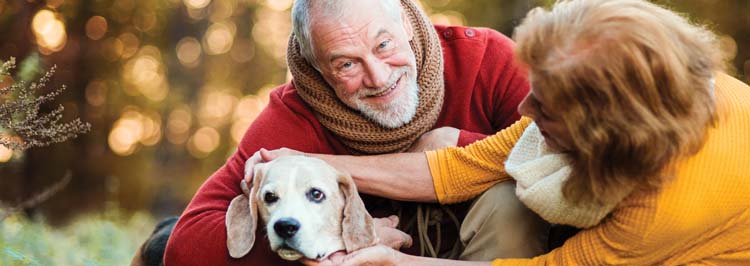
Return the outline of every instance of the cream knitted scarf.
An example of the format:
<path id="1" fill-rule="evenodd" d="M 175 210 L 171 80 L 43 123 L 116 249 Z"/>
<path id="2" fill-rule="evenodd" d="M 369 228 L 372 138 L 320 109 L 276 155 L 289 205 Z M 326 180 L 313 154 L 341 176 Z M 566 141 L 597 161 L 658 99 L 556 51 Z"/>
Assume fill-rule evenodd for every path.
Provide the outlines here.
<path id="1" fill-rule="evenodd" d="M 434 126 L 442 107 L 444 91 L 442 51 L 437 33 L 427 17 L 412 0 L 401 0 L 401 4 L 408 16 L 414 32 L 414 36 L 410 43 L 416 58 L 416 67 L 418 71 L 419 101 L 415 117 L 406 125 L 393 129 L 386 128 L 368 119 L 359 112 L 347 106 L 339 100 L 334 91 L 325 81 L 317 70 L 307 63 L 300 53 L 299 46 L 294 35 L 291 35 L 288 44 L 287 59 L 295 87 L 303 100 L 311 107 L 320 123 L 333 133 L 353 154 L 376 154 L 402 152 L 409 148 L 416 139 Z"/>
<path id="2" fill-rule="evenodd" d="M 535 123 L 531 123 L 526 129 L 514 147 L 505 163 L 505 171 L 517 181 L 516 194 L 525 205 L 550 223 L 570 225 L 580 228 L 586 228 L 596 225 L 612 211 L 616 205 L 631 192 L 634 188 L 622 189 L 615 202 L 601 205 L 597 204 L 573 204 L 563 197 L 562 188 L 571 173 L 570 167 L 564 154 L 556 153 L 547 146 L 541 133 Z"/>

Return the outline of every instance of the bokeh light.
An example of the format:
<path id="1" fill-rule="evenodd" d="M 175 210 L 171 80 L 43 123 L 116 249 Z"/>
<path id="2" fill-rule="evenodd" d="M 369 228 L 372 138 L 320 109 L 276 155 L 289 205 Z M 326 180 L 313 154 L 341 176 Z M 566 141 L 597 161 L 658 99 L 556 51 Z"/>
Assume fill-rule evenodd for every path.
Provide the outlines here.
<path id="1" fill-rule="evenodd" d="M 57 14 L 49 10 L 44 9 L 37 12 L 32 21 L 32 27 L 40 52 L 44 54 L 50 54 L 62 50 L 67 42 L 67 35 L 64 24 Z"/>
<path id="2" fill-rule="evenodd" d="M 0 145 L 0 163 L 4 163 L 9 161 L 13 156 L 13 151 L 5 146 L 4 145 Z"/>
<path id="3" fill-rule="evenodd" d="M 131 57 L 137 53 L 139 49 L 140 45 L 140 41 L 138 37 L 134 34 L 130 32 L 125 32 L 118 37 L 118 39 L 122 44 L 123 47 L 121 55 L 123 59 L 127 59 Z"/>
<path id="4" fill-rule="evenodd" d="M 109 37 L 111 38 L 106 38 L 103 42 L 103 48 L 101 52 L 104 57 L 108 60 L 112 62 L 117 61 L 122 57 L 124 50 L 124 45 L 120 38 L 113 38 Z"/>
<path id="5" fill-rule="evenodd" d="M 200 9 L 205 7 L 209 5 L 207 4 L 210 4 L 211 0 L 184 0 L 184 4 L 189 8 L 196 9 Z"/>
<path id="6" fill-rule="evenodd" d="M 255 55 L 255 47 L 252 41 L 244 38 L 236 39 L 230 52 L 230 56 L 235 62 L 240 63 L 245 63 L 251 61 Z"/>
<path id="7" fill-rule="evenodd" d="M 216 129 L 212 127 L 202 127 L 196 131 L 190 139 L 188 145 L 188 150 L 191 155 L 197 158 L 203 158 L 207 156 L 212 152 L 219 146 L 221 139 L 220 135 Z"/>
<path id="8" fill-rule="evenodd" d="M 286 46 L 290 31 L 291 31 L 291 22 L 289 18 L 289 12 L 284 12 L 269 8 L 262 7 L 257 9 L 255 15 L 258 20 L 256 20 L 252 30 L 252 34 L 253 40 L 257 43 L 266 51 L 271 54 L 280 66 L 284 66 L 286 51 Z"/>
<path id="9" fill-rule="evenodd" d="M 738 49 L 736 41 L 731 36 L 725 35 L 720 35 L 719 38 L 719 43 L 722 54 L 724 58 L 730 61 L 734 60 L 734 59 L 737 55 Z"/>
<path id="10" fill-rule="evenodd" d="M 191 68 L 197 67 L 200 62 L 201 57 L 202 53 L 202 49 L 199 41 L 193 37 L 183 37 L 177 44 L 176 51 L 178 59 L 182 65 Z"/>
<path id="11" fill-rule="evenodd" d="M 220 23 L 215 23 L 210 26 L 207 30 L 204 36 L 204 46 L 206 50 L 206 54 L 210 55 L 214 55 L 223 54 L 229 51 L 232 47 L 236 30 L 235 24 L 231 22 L 224 22 Z"/>
<path id="12" fill-rule="evenodd" d="M 150 32 L 155 28 L 157 20 L 156 13 L 152 11 L 148 10 L 149 11 L 144 11 L 134 13 L 133 23 L 137 29 L 141 32 Z"/>
<path id="13" fill-rule="evenodd" d="M 64 0 L 46 0 L 46 4 L 48 8 L 54 9 L 59 8 L 64 2 Z"/>
<path id="14" fill-rule="evenodd" d="M 178 145 L 185 143 L 189 136 L 192 120 L 191 112 L 189 107 L 185 105 L 181 105 L 172 110 L 169 115 L 167 123 L 167 134 L 166 136 L 168 141 L 173 144 Z"/>
<path id="15" fill-rule="evenodd" d="M 293 2 L 293 0 L 265 0 L 265 4 L 270 8 L 277 11 L 282 11 L 290 9 L 291 6 Z"/>
<path id="16" fill-rule="evenodd" d="M 102 38 L 106 33 L 108 28 L 108 24 L 106 18 L 99 16 L 92 16 L 87 22 L 85 26 L 86 34 L 90 39 L 94 40 L 98 40 Z"/>
<path id="17" fill-rule="evenodd" d="M 142 123 L 142 115 L 131 107 L 121 115 L 121 116 L 114 124 L 113 128 L 110 132 L 108 139 L 108 143 L 111 150 L 116 154 L 122 156 L 127 156 L 133 154 L 138 147 L 138 144 L 144 134 L 144 127 Z"/>
<path id="18" fill-rule="evenodd" d="M 239 143 L 246 130 L 249 126 L 258 116 L 267 105 L 268 95 L 254 96 L 256 95 L 248 95 L 239 100 L 233 114 L 233 121 L 230 132 L 232 139 L 235 143 Z"/>
<path id="19" fill-rule="evenodd" d="M 224 0 L 222 1 L 217 1 L 212 4 L 210 8 L 209 17 L 210 22 L 218 22 L 223 21 L 231 17 L 235 10 L 237 5 L 236 0 Z"/>
<path id="20" fill-rule="evenodd" d="M 107 88 L 104 82 L 99 80 L 90 81 L 85 92 L 87 103 L 92 106 L 97 107 L 103 106 L 106 102 L 107 98 Z"/>
<path id="21" fill-rule="evenodd" d="M 150 111 L 145 114 L 141 117 L 141 122 L 143 126 L 143 134 L 140 139 L 140 143 L 146 146 L 152 146 L 158 144 L 161 139 L 162 134 L 161 129 L 161 125 L 162 121 L 160 115 L 154 111 Z"/>
<path id="22" fill-rule="evenodd" d="M 433 23 L 438 24 L 456 26 L 462 26 L 466 25 L 466 20 L 464 16 L 460 13 L 455 11 L 450 11 L 446 11 L 430 15 L 430 18 Z"/>
<path id="23" fill-rule="evenodd" d="M 141 94 L 150 100 L 156 102 L 162 101 L 167 96 L 169 89 L 166 81 L 165 68 L 161 61 L 161 54 L 158 48 L 151 46 L 145 46 L 139 51 L 138 55 L 129 60 L 123 67 L 123 78 L 129 86 L 125 86 L 125 92 L 131 95 Z"/>
<path id="24" fill-rule="evenodd" d="M 123 112 L 120 117 L 115 123 L 109 135 L 108 142 L 110 149 L 116 154 L 122 156 L 127 156 L 132 154 L 137 151 L 140 145 L 148 146 L 152 146 L 158 143 L 161 139 L 161 117 L 156 113 L 152 111 L 141 112 L 137 107 L 129 106 Z"/>
<path id="25" fill-rule="evenodd" d="M 232 111 L 239 98 L 226 90 L 220 90 L 207 86 L 201 90 L 205 92 L 200 96 L 198 112 L 197 114 L 200 124 L 209 126 L 218 127 L 226 124 L 230 117 Z"/>

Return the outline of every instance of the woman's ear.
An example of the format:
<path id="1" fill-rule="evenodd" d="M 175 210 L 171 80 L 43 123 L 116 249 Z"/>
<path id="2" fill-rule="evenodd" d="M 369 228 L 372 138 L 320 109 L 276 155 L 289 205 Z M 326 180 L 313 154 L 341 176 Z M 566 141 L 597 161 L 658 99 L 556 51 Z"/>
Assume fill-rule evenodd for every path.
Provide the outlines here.
<path id="1" fill-rule="evenodd" d="M 353 180 L 349 174 L 339 173 L 338 180 L 339 188 L 342 192 L 345 200 L 345 204 L 343 212 L 342 227 L 342 237 L 347 253 L 374 245 L 377 243 L 373 219 L 367 211 L 359 195 Z"/>

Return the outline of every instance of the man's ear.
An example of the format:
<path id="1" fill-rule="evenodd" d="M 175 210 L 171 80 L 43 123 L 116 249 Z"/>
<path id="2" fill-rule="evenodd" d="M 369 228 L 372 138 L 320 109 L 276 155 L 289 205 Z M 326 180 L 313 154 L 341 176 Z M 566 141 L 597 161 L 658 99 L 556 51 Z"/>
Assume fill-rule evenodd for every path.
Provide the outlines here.
<path id="1" fill-rule="evenodd" d="M 342 236 L 347 253 L 374 245 L 375 245 L 377 240 L 376 237 L 373 219 L 367 211 L 359 195 L 353 180 L 349 174 L 339 173 L 338 180 L 339 188 L 343 193 L 345 200 L 345 204 L 343 212 L 342 227 Z"/>
<path id="2" fill-rule="evenodd" d="M 401 15 L 402 25 L 407 35 L 407 40 L 410 41 L 413 39 L 413 29 L 412 22 L 410 18 L 405 11 L 403 7 L 403 5 L 401 5 Z"/>
<path id="3" fill-rule="evenodd" d="M 255 233 L 257 229 L 258 221 L 257 195 L 263 176 L 263 171 L 256 171 L 253 178 L 253 188 L 248 190 L 248 186 L 244 179 L 240 181 L 243 194 L 235 197 L 231 202 L 228 210 L 226 214 L 227 242 L 227 246 L 230 256 L 234 258 L 240 258 L 246 255 L 253 247 L 255 240 Z"/>

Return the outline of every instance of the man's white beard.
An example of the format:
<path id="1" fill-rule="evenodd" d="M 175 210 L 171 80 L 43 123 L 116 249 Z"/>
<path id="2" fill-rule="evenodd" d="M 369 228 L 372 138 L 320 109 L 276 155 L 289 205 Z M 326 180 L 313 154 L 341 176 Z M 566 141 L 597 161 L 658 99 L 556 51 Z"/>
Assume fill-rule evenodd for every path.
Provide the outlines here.
<path id="1" fill-rule="evenodd" d="M 415 77 L 407 74 L 404 78 L 404 93 L 390 102 L 382 106 L 374 106 L 359 100 L 354 101 L 355 109 L 359 110 L 364 116 L 377 123 L 387 128 L 397 128 L 406 124 L 412 120 L 416 113 L 417 107 L 419 102 L 419 98 L 418 94 L 419 90 Z M 402 75 L 404 71 L 395 71 L 400 73 L 394 73 L 394 80 L 388 84 L 394 84 Z"/>

